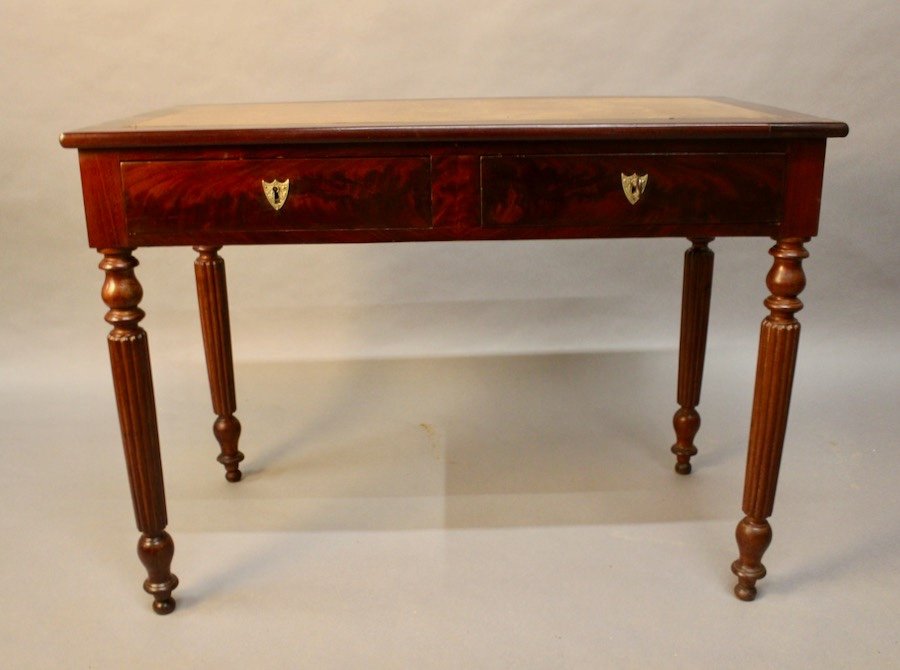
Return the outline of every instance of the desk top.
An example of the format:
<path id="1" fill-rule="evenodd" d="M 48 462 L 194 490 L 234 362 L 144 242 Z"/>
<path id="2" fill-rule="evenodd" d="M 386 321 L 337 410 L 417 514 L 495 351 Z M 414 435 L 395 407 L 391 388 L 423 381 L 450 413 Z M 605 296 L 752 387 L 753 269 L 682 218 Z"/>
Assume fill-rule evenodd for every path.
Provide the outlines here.
<path id="1" fill-rule="evenodd" d="M 176 107 L 61 134 L 60 143 L 67 148 L 107 148 L 332 142 L 399 141 L 431 140 L 436 141 L 554 139 L 596 140 L 609 139 L 693 138 L 838 137 L 848 134 L 847 124 L 779 109 L 723 98 L 675 97 L 602 97 L 594 98 L 505 98 L 316 102 L 204 105 Z"/>

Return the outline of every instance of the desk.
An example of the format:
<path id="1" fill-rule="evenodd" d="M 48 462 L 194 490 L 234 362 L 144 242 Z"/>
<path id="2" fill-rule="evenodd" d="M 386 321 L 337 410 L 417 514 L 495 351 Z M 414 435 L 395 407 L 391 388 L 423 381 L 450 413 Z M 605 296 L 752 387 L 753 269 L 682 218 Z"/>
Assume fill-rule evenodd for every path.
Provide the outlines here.
<path id="1" fill-rule="evenodd" d="M 787 420 L 800 326 L 794 314 L 802 308 L 804 243 L 817 233 L 826 139 L 847 135 L 846 124 L 720 98 L 537 98 L 220 105 L 175 108 L 62 134 L 61 145 L 78 149 L 89 244 L 101 253 L 109 351 L 128 474 L 140 538 L 137 552 L 149 575 L 144 583 L 158 614 L 173 612 L 177 579 L 170 569 L 174 546 L 169 535 L 147 335 L 140 325 L 142 289 L 134 271 L 136 247 L 190 245 L 197 251 L 195 267 L 202 331 L 221 463 L 229 483 L 241 480 L 240 424 L 237 418 L 224 261 L 218 251 L 229 244 L 389 242 L 681 236 L 691 242 L 685 254 L 674 452 L 676 473 L 688 475 L 694 455 L 713 269 L 711 243 L 716 236 L 767 236 L 775 240 L 760 338 L 741 518 L 736 531 L 739 555 L 731 567 L 738 580 L 734 591 L 742 601 L 756 598 L 756 582 L 767 574 L 761 559 L 771 539 L 770 523 Z"/>

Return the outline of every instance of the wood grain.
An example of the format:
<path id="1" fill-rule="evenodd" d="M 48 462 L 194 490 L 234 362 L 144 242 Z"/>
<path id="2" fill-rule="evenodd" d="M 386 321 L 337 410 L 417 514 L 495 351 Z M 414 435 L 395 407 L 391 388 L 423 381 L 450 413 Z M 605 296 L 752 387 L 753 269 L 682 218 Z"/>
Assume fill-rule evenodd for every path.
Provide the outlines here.
<path id="1" fill-rule="evenodd" d="M 744 488 L 743 510 L 746 516 L 739 522 L 736 533 L 740 556 L 732 565 L 732 570 L 739 579 L 734 592 L 741 600 L 753 600 L 757 593 L 755 583 L 767 574 L 761 559 L 771 540 L 772 533 L 767 518 L 772 514 L 786 430 L 800 330 L 800 324 L 793 315 L 804 306 L 798 296 L 806 285 L 802 262 L 808 255 L 801 238 L 780 239 L 769 251 L 775 260 L 767 276 L 767 285 L 772 294 L 764 302 L 771 313 L 762 321 Z"/>
<path id="2" fill-rule="evenodd" d="M 693 238 L 691 247 L 685 252 L 683 282 L 677 396 L 679 407 L 673 418 L 673 424 L 676 434 L 676 442 L 670 449 L 676 456 L 675 470 L 680 474 L 689 474 L 692 468 L 690 458 L 698 453 L 694 440 L 700 426 L 700 416 L 696 409 L 700 400 L 707 336 L 714 261 L 714 254 L 708 246 L 712 238 Z"/>
<path id="3" fill-rule="evenodd" d="M 817 225 L 817 208 L 802 203 L 819 201 L 821 181 L 804 186 L 802 179 L 815 174 L 816 151 L 809 149 L 810 141 L 765 140 L 669 140 L 661 141 L 620 141 L 598 142 L 552 141 L 433 143 L 414 142 L 326 145 L 203 147 L 85 152 L 82 174 L 90 244 L 96 247 L 297 243 L 367 243 L 413 241 L 643 237 L 779 236 L 781 227 L 788 226 L 794 235 L 811 236 Z M 536 225 L 527 220 L 514 220 L 508 225 L 483 225 L 481 158 L 617 156 L 639 170 L 642 157 L 656 156 L 661 160 L 695 155 L 706 164 L 693 180 L 681 186 L 671 169 L 653 179 L 644 199 L 632 208 L 623 197 L 618 173 L 606 174 L 604 184 L 583 180 L 580 186 L 568 185 L 571 175 L 564 171 L 527 200 L 545 200 L 542 209 L 557 214 Z M 215 192 L 216 175 L 190 166 L 277 166 L 306 161 L 324 166 L 381 160 L 430 161 L 430 188 L 427 176 L 412 184 L 419 194 L 412 205 L 392 187 L 381 196 L 372 192 L 341 202 L 340 190 L 328 185 L 328 174 L 318 173 L 323 185 L 306 204 L 291 203 L 277 212 L 270 207 L 254 174 L 237 175 L 229 168 L 227 177 L 235 191 L 230 195 Z M 777 156 L 770 166 L 775 172 L 763 173 L 761 194 L 750 173 L 731 181 L 723 174 L 730 161 L 744 162 L 753 154 Z M 135 171 L 134 193 L 125 198 L 121 166 Z M 560 207 L 559 198 L 568 189 L 575 201 Z M 163 163 L 175 163 L 170 176 L 159 174 Z M 748 219 L 756 211 L 761 220 Z M 714 216 L 702 213 L 711 206 Z M 659 189 L 669 179 L 666 193 Z M 750 208 L 741 208 L 753 196 Z"/>
<path id="4" fill-rule="evenodd" d="M 165 233 L 193 233 L 211 229 L 218 231 L 243 230 L 259 233 L 275 230 L 336 230 L 418 228 L 431 226 L 431 204 L 430 159 L 426 157 L 260 159 L 232 159 L 217 161 L 164 161 L 126 162 L 121 165 L 127 223 L 130 235 Z M 274 210 L 267 200 L 262 187 L 262 180 L 290 180 L 290 187 L 282 209 Z"/>
<path id="5" fill-rule="evenodd" d="M 161 615 L 174 611 L 175 602 L 170 594 L 179 582 L 169 569 L 174 549 L 171 538 L 164 530 L 167 524 L 166 505 L 149 352 L 146 333 L 139 325 L 145 314 L 138 306 L 142 296 L 142 288 L 134 273 L 134 267 L 138 264 L 130 249 L 102 249 L 103 258 L 99 267 L 106 273 L 101 295 L 109 310 L 104 319 L 113 326 L 107 338 L 114 386 L 128 475 L 137 525 L 142 534 L 137 553 L 149 572 L 143 588 L 154 597 L 153 609 Z"/>
<path id="6" fill-rule="evenodd" d="M 237 408 L 233 364 L 225 266 L 224 261 L 218 254 L 220 247 L 195 246 L 198 255 L 194 263 L 201 327 L 213 408 L 217 416 L 213 426 L 213 432 L 220 446 L 220 453 L 217 459 L 226 469 L 225 478 L 231 482 L 240 481 L 242 475 L 238 465 L 244 458 L 244 454 L 237 448 L 242 425 L 234 415 Z"/>
<path id="7" fill-rule="evenodd" d="M 489 157 L 482 158 L 482 214 L 484 227 L 573 225 L 587 227 L 614 224 L 633 227 L 728 223 L 773 224 L 781 219 L 782 211 L 785 157 L 780 154 L 732 154 L 698 153 L 682 154 L 557 155 Z M 646 190 L 637 203 L 631 205 L 622 189 L 621 174 L 649 175 Z"/>
<path id="8" fill-rule="evenodd" d="M 817 234 L 826 138 L 847 135 L 845 123 L 733 100 L 713 98 L 560 98 L 356 102 L 193 106 L 154 112 L 61 135 L 62 146 L 78 148 L 89 244 L 104 253 L 104 299 L 109 307 L 109 347 L 126 460 L 140 538 L 138 549 L 157 613 L 172 612 L 177 580 L 170 570 L 174 546 L 164 527 L 167 522 L 149 356 L 132 247 L 190 245 L 197 249 L 195 272 L 220 459 L 231 482 L 240 478 L 239 438 L 224 262 L 217 253 L 223 244 L 346 243 L 642 237 L 679 237 L 693 240 L 685 258 L 674 453 L 678 472 L 689 473 L 696 446 L 713 261 L 708 242 L 718 236 L 763 236 L 776 238 L 766 304 L 771 312 L 762 325 L 744 495 L 744 516 L 736 531 L 740 555 L 733 565 L 739 598 L 751 600 L 765 571 L 761 559 L 772 537 L 769 525 L 785 433 L 799 330 L 794 314 L 802 307 L 804 241 Z M 263 195 L 262 180 L 291 180 L 288 201 L 276 211 Z M 649 174 L 643 196 L 632 206 L 621 189 L 621 174 Z"/>
<path id="9" fill-rule="evenodd" d="M 522 140 L 530 138 L 555 139 L 621 139 L 723 137 L 822 137 L 847 135 L 847 124 L 789 111 L 723 98 L 669 97 L 599 97 L 591 98 L 505 98 L 359 101 L 326 101 L 261 104 L 199 105 L 170 108 L 63 134 L 60 139 L 63 146 L 83 148 L 236 144 L 289 144 L 313 142 L 379 142 L 413 138 L 421 141 Z"/>

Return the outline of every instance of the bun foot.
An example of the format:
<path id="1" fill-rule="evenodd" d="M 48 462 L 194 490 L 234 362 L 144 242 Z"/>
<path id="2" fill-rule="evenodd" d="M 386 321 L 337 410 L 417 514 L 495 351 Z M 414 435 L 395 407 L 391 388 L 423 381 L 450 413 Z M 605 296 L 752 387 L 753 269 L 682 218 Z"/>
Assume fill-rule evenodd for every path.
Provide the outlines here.
<path id="1" fill-rule="evenodd" d="M 170 573 L 166 581 L 159 583 L 151 583 L 149 579 L 144 582 L 144 591 L 154 597 L 154 601 L 152 605 L 154 611 L 158 614 L 163 615 L 168 614 L 174 611 L 176 607 L 176 602 L 171 593 L 178 585 L 178 578 L 174 575 Z"/>
<path id="2" fill-rule="evenodd" d="M 244 458 L 243 453 L 236 449 L 237 437 L 240 433 L 240 424 L 234 416 L 218 419 L 215 424 L 214 431 L 220 442 L 227 451 L 218 455 L 216 460 L 225 467 L 225 480 L 234 483 L 241 481 L 242 475 L 238 465 Z M 227 426 L 227 430 L 221 428 Z"/>
<path id="3" fill-rule="evenodd" d="M 757 592 L 756 588 L 754 587 L 743 585 L 739 583 L 734 588 L 734 592 L 738 599 L 748 602 L 755 600 Z"/>
<path id="4" fill-rule="evenodd" d="M 732 572 L 738 577 L 738 582 L 734 588 L 734 592 L 737 598 L 747 602 L 755 600 L 757 594 L 757 590 L 755 586 L 756 581 L 763 578 L 766 574 L 765 567 L 761 565 L 757 568 L 748 568 L 742 564 L 740 559 L 734 561 L 731 567 Z"/>
<path id="5" fill-rule="evenodd" d="M 154 601 L 153 606 L 152 606 L 155 613 L 161 615 L 165 615 L 173 612 L 176 608 L 176 601 L 171 597 L 160 601 Z"/>
<path id="6" fill-rule="evenodd" d="M 683 475 L 689 475 L 692 471 L 692 466 L 690 462 L 677 462 L 674 468 L 676 473 Z"/>

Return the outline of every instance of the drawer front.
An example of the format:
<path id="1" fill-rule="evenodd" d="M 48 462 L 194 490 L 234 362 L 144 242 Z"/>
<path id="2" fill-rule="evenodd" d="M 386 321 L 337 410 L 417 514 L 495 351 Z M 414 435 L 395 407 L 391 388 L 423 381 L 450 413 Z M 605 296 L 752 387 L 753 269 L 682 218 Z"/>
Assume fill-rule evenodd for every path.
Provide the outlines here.
<path id="1" fill-rule="evenodd" d="M 141 236 L 160 234 L 231 231 L 239 232 L 392 229 L 430 228 L 431 224 L 431 170 L 429 157 L 346 158 L 191 160 L 172 161 L 122 162 L 121 169 L 125 200 L 125 212 L 129 234 Z M 263 181 L 276 182 L 277 193 L 266 194 Z"/>
<path id="2" fill-rule="evenodd" d="M 709 224 L 776 224 L 783 216 L 785 154 L 686 154 L 533 155 L 525 156 L 484 156 L 481 163 L 482 195 L 482 227 L 489 228 L 528 226 L 543 227 L 568 226 L 685 226 Z M 647 176 L 641 193 L 639 185 L 629 186 L 634 203 L 630 202 L 622 176 Z"/>

